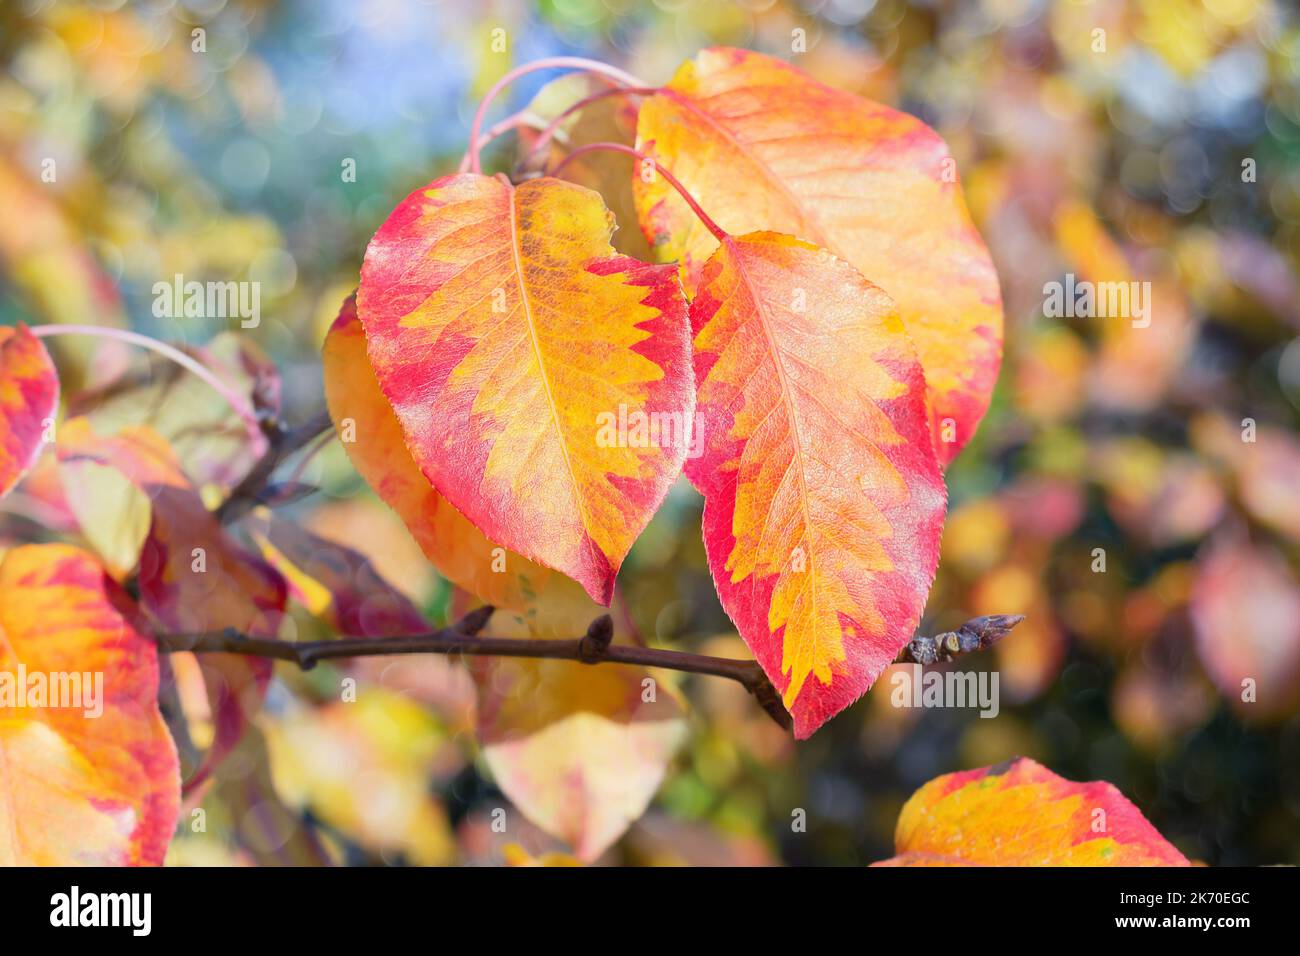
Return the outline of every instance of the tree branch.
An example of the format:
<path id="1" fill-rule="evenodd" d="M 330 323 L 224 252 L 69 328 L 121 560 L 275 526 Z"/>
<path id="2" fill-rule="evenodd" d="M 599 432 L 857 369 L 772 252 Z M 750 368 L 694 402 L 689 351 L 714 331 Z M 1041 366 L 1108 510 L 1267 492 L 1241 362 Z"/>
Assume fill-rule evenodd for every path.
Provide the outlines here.
<path id="1" fill-rule="evenodd" d="M 293 663 L 306 671 L 322 660 L 426 653 L 570 660 L 587 664 L 622 663 L 726 678 L 740 683 L 778 724 L 788 730 L 793 724 L 779 693 L 756 661 L 715 657 L 671 650 L 612 644 L 613 622 L 607 614 L 593 620 L 582 638 L 558 640 L 478 637 L 495 610 L 487 605 L 471 612 L 449 627 L 421 634 L 375 638 L 348 638 L 303 642 L 291 642 L 253 637 L 234 630 L 188 634 L 155 634 L 160 649 L 166 652 L 227 653 L 257 656 Z M 262 501 L 277 467 L 333 426 L 328 410 L 323 410 L 292 430 L 273 420 L 261 424 L 270 444 L 266 452 L 214 513 L 223 524 L 237 520 Z M 955 630 L 932 637 L 916 636 L 898 655 L 893 663 L 933 664 L 990 647 L 1024 619 L 1022 615 L 993 615 L 972 619 Z"/>
<path id="2" fill-rule="evenodd" d="M 259 504 L 276 468 L 296 452 L 311 443 L 315 438 L 334 426 L 328 410 L 322 409 L 304 423 L 292 429 L 286 429 L 282 423 L 273 420 L 262 423 L 262 429 L 268 440 L 268 449 L 214 512 L 219 521 L 228 524 L 239 519 Z"/>
<path id="3" fill-rule="evenodd" d="M 425 653 L 569 660 L 592 665 L 607 663 L 629 664 L 725 678 L 739 682 L 777 723 L 787 730 L 793 725 L 777 691 L 756 661 L 715 657 L 672 650 L 612 644 L 613 624 L 608 614 L 593 620 L 582 638 L 560 640 L 478 637 L 495 610 L 487 606 L 474 610 L 449 627 L 422 634 L 373 638 L 347 638 L 301 642 L 256 638 L 233 630 L 187 634 L 155 634 L 156 642 L 164 652 L 229 653 L 264 657 L 293 663 L 306 671 L 322 660 Z M 1024 618 L 1019 615 L 998 615 L 973 619 L 956 630 L 933 637 L 917 637 L 897 656 L 895 663 L 935 663 L 992 646 Z"/>

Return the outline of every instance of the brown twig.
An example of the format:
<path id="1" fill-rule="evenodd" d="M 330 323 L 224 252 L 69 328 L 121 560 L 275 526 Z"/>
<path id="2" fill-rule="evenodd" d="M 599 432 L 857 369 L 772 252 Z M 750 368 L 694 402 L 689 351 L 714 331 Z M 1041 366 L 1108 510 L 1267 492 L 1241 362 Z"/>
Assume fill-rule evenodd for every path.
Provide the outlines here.
<path id="1" fill-rule="evenodd" d="M 945 632 L 933 637 L 918 636 L 901 650 L 894 663 L 916 663 L 924 665 L 951 661 L 959 656 L 988 648 L 999 641 L 1024 619 L 1024 615 L 988 615 L 969 620 L 954 631 Z"/>
<path id="2" fill-rule="evenodd" d="M 594 620 L 582 638 L 560 640 L 478 637 L 494 611 L 487 605 L 471 612 L 449 627 L 428 633 L 374 638 L 347 638 L 302 642 L 292 642 L 252 637 L 234 630 L 188 634 L 157 634 L 156 641 L 166 652 L 225 653 L 250 655 L 291 662 L 306 671 L 322 660 L 376 656 L 429 653 L 570 660 L 591 665 L 606 663 L 629 664 L 727 678 L 742 684 L 777 723 L 787 730 L 793 725 L 777 691 L 757 662 L 695 654 L 672 650 L 612 644 L 613 624 L 608 614 Z M 957 630 L 934 638 L 918 637 L 901 652 L 895 662 L 932 663 L 993 645 L 1021 620 L 1023 616 L 993 616 L 971 620 Z"/>
<path id="3" fill-rule="evenodd" d="M 268 440 L 268 449 L 214 512 L 219 521 L 228 524 L 245 515 L 261 501 L 262 494 L 270 483 L 275 469 L 296 452 L 305 447 L 325 431 L 334 428 L 328 410 L 322 409 L 304 423 L 292 429 L 285 428 L 283 424 L 275 420 L 262 421 L 261 427 Z"/>
<path id="4" fill-rule="evenodd" d="M 426 653 L 570 660 L 587 664 L 615 663 L 630 664 L 726 678 L 739 682 L 777 723 L 787 730 L 793 725 L 779 693 L 756 661 L 722 658 L 664 649 L 613 644 L 613 622 L 607 614 L 593 620 L 582 638 L 559 640 L 478 637 L 495 610 L 487 605 L 471 612 L 449 627 L 422 634 L 376 638 L 345 638 L 305 642 L 291 642 L 253 637 L 234 630 L 188 634 L 157 634 L 156 641 L 166 652 L 233 653 L 286 661 L 308 670 L 321 660 Z M 333 426 L 328 412 L 324 410 L 291 430 L 274 420 L 261 423 L 270 447 L 214 513 L 225 524 L 239 519 L 261 501 L 279 465 Z M 934 664 L 992 646 L 1024 618 L 1019 615 L 995 615 L 971 619 L 956 630 L 932 637 L 918 636 L 899 653 L 894 663 Z"/>

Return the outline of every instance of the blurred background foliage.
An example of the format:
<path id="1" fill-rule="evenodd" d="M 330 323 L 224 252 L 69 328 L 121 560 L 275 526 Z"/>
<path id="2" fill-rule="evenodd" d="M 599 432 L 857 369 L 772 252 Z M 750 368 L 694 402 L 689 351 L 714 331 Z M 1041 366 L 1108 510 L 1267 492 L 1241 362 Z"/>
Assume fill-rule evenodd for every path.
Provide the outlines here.
<path id="1" fill-rule="evenodd" d="M 1027 754 L 1068 778 L 1111 780 L 1190 858 L 1213 864 L 1300 863 L 1300 289 L 1300 15 L 1285 0 L 806 0 L 367 0 L 6 0 L 0 21 L 0 321 L 101 323 L 200 346 L 239 324 L 153 316 L 151 286 L 172 277 L 260 281 L 262 325 L 238 336 L 275 360 L 286 419 L 296 422 L 320 406 L 320 341 L 356 277 L 368 237 L 407 192 L 456 167 L 478 97 L 513 64 L 568 52 L 605 59 L 657 83 L 700 47 L 725 43 L 786 56 L 821 80 L 914 112 L 942 132 L 957 156 L 969 205 L 998 265 L 1006 304 L 1007 354 L 993 410 L 949 474 L 951 510 L 925 627 L 934 632 L 981 613 L 1025 613 L 1029 619 L 991 655 L 962 666 L 999 670 L 1003 705 L 996 720 L 971 711 L 893 709 L 886 683 L 798 748 L 736 686 L 709 678 L 685 682 L 690 732 L 650 810 L 604 858 L 604 862 L 860 864 L 891 856 L 893 822 L 909 793 L 935 775 Z M 339 703 L 336 671 L 279 672 L 258 734 L 244 745 L 244 779 L 226 777 L 201 832 L 183 832 L 170 853 L 176 864 L 328 859 L 356 863 L 499 863 L 565 848 L 515 817 L 506 835 L 492 830 L 493 811 L 506 806 L 473 736 L 473 686 L 445 660 L 366 663 L 358 704 Z M 682 482 L 636 547 L 621 577 L 623 627 L 651 643 L 743 656 L 704 570 L 697 495 Z M 436 620 L 448 614 L 452 593 L 332 444 L 302 474 L 323 490 L 290 511 L 316 533 L 359 549 Z M 1044 284 L 1065 277 L 1151 282 L 1152 324 L 1044 316 Z M 53 340 L 68 395 L 112 381 L 141 360 L 66 337 Z M 531 75 L 510 92 L 510 108 L 521 108 L 549 75 Z M 31 489 L 6 501 L 12 522 L 40 503 Z M 176 656 L 178 686 L 199 680 L 192 663 Z M 1258 681 L 1258 701 L 1241 701 L 1242 679 Z M 509 137 L 487 155 L 505 166 Z M 493 30 L 505 29 L 505 52 L 493 52 Z M 320 627 L 304 614 L 288 630 Z"/>

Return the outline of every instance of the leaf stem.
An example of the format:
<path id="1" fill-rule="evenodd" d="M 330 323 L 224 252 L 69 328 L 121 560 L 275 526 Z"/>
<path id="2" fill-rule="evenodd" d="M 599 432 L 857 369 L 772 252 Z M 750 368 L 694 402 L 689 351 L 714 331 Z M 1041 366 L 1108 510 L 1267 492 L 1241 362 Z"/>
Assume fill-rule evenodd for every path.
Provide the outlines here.
<path id="1" fill-rule="evenodd" d="M 508 72 L 489 89 L 478 107 L 472 120 L 467 154 L 469 170 L 477 174 L 481 173 L 480 156 L 480 132 L 488 109 L 499 92 L 517 79 L 534 71 L 545 69 L 569 69 L 580 70 L 609 78 L 620 86 L 642 88 L 647 84 L 632 75 L 607 64 L 585 58 L 562 56 L 540 59 L 520 66 Z"/>
<path id="2" fill-rule="evenodd" d="M 662 176 L 679 194 L 704 226 L 722 243 L 730 237 L 712 218 L 707 215 L 687 189 L 665 168 L 656 160 L 633 148 L 623 144 L 608 142 L 600 142 L 585 145 L 568 154 L 549 175 L 558 177 L 563 168 L 575 159 L 587 153 L 598 151 L 611 151 L 623 153 L 653 164 L 657 173 Z"/>
<path id="3" fill-rule="evenodd" d="M 427 653 L 568 660 L 593 665 L 609 663 L 636 665 L 725 678 L 741 683 L 775 721 L 788 730 L 793 725 L 774 686 L 756 661 L 708 656 L 673 650 L 612 644 L 613 624 L 608 614 L 594 619 L 582 638 L 560 640 L 478 637 L 495 609 L 486 605 L 471 612 L 450 627 L 415 635 L 294 642 L 252 637 L 233 630 L 187 634 L 156 633 L 155 640 L 164 652 L 227 653 L 262 657 L 290 662 L 307 671 L 323 660 Z M 895 663 L 931 663 L 914 659 L 911 648 L 943 641 L 954 633 L 969 632 L 977 641 L 953 644 L 944 660 L 993 645 L 1024 618 L 1018 615 L 975 618 L 957 630 L 933 639 L 919 637 L 901 651 Z"/>
<path id="4" fill-rule="evenodd" d="M 477 149 L 481 150 L 497 137 L 518 127 L 529 126 L 541 130 L 545 121 L 542 117 L 536 115 L 529 109 L 524 109 L 507 117 L 495 124 L 485 133 L 479 139 L 476 144 Z M 461 159 L 458 169 L 458 173 L 463 174 L 470 170 L 471 154 L 468 150 Z"/>
<path id="5" fill-rule="evenodd" d="M 71 324 L 47 324 L 30 328 L 32 335 L 39 337 L 49 337 L 61 335 L 87 335 L 121 342 L 150 350 L 165 357 L 189 371 L 201 379 L 217 392 L 231 407 L 241 419 L 254 443 L 261 443 L 262 434 L 257 414 L 244 396 L 222 380 L 212 370 L 181 350 L 151 337 L 132 331 L 108 327 Z"/>
<path id="6" fill-rule="evenodd" d="M 625 95 L 650 96 L 658 91 L 654 88 L 611 87 L 607 89 L 598 91 L 583 98 L 572 104 L 553 118 L 542 130 L 537 140 L 516 167 L 517 171 L 524 169 L 554 138 L 564 120 L 595 102 L 612 96 Z"/>

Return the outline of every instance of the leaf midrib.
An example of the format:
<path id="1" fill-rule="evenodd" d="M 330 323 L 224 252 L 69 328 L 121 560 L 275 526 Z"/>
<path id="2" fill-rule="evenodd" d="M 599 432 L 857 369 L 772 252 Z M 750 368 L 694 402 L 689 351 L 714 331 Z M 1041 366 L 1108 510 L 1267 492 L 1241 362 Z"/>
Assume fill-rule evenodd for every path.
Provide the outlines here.
<path id="1" fill-rule="evenodd" d="M 790 420 L 800 492 L 800 501 L 804 516 L 805 539 L 807 544 L 807 565 L 808 583 L 811 590 L 811 609 L 814 622 L 818 619 L 815 561 L 815 549 L 812 542 L 813 528 L 804 465 L 800 432 L 783 361 L 770 327 L 770 320 L 762 297 L 752 281 L 744 264 L 737 240 L 729 235 L 724 242 L 736 264 L 738 274 L 754 303 L 756 313 L 776 369 L 783 402 Z M 802 680 L 795 699 L 806 683 L 808 676 L 817 676 L 811 671 Z M 786 707 L 793 705 L 791 700 Z"/>
<path id="2" fill-rule="evenodd" d="M 590 553 L 594 546 L 592 527 L 579 489 L 579 485 L 570 456 L 564 431 L 560 423 L 559 410 L 555 400 L 547 373 L 523 274 L 523 258 L 517 223 L 518 211 L 517 197 L 518 191 L 512 184 L 507 184 L 510 200 L 510 213 L 509 217 L 513 264 L 525 319 L 543 387 L 551 413 L 552 422 L 571 482 L 573 498 L 583 525 L 584 547 Z"/>

